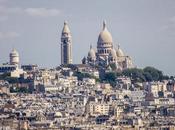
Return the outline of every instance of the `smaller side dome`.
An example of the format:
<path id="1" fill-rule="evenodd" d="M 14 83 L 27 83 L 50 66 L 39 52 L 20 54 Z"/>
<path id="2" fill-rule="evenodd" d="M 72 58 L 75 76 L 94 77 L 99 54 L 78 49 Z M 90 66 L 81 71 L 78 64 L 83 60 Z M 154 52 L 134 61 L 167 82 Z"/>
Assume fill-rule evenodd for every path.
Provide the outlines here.
<path id="1" fill-rule="evenodd" d="M 117 58 L 116 51 L 115 49 L 112 49 L 109 55 L 113 58 L 116 59 Z"/>
<path id="2" fill-rule="evenodd" d="M 96 59 L 96 56 L 95 51 L 92 47 L 91 45 L 90 47 L 90 51 L 88 53 L 88 57 L 94 59 Z"/>
<path id="3" fill-rule="evenodd" d="M 123 52 L 120 47 L 119 45 L 118 48 L 116 52 L 117 56 L 117 57 L 121 57 L 125 56 Z"/>

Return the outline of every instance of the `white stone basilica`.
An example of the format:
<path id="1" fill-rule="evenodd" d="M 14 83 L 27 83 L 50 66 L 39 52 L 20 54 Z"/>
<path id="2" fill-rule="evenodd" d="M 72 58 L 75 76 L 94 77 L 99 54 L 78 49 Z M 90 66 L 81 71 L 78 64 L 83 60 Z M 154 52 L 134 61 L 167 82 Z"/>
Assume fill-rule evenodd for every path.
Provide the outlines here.
<path id="1" fill-rule="evenodd" d="M 90 49 L 88 53 L 88 56 L 83 58 L 82 62 L 85 64 L 94 65 L 92 66 L 97 66 L 105 68 L 107 68 L 118 71 L 121 71 L 128 68 L 132 68 L 134 67 L 132 61 L 131 57 L 124 54 L 119 45 L 118 46 L 117 48 L 114 48 L 113 43 L 112 37 L 106 26 L 106 24 L 107 23 L 103 22 L 103 29 L 100 33 L 98 38 L 97 47 L 97 51 L 90 46 Z"/>

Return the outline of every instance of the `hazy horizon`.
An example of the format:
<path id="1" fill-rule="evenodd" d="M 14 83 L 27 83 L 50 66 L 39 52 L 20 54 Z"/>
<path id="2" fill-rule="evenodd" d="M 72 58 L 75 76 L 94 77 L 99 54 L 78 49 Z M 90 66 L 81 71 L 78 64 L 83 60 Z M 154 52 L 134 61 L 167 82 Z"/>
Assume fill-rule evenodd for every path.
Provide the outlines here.
<path id="1" fill-rule="evenodd" d="M 142 68 L 148 66 L 152 66 L 161 70 L 166 74 L 175 75 L 175 68 L 174 66 L 175 62 L 173 53 L 175 46 L 174 42 L 175 40 L 175 0 L 170 0 L 166 1 L 162 0 L 112 0 L 107 1 L 93 0 L 85 1 L 77 0 L 73 1 L 51 0 L 53 1 L 47 0 L 0 0 L 0 56 L 1 54 L 0 63 L 1 64 L 9 61 L 9 54 L 12 48 L 16 48 L 20 55 L 20 60 L 21 64 L 37 64 L 42 67 L 55 67 L 59 65 L 61 60 L 60 57 L 61 52 L 60 49 L 60 39 L 64 21 L 67 20 L 72 35 L 73 43 L 73 63 L 81 63 L 81 59 L 87 55 L 91 44 L 96 49 L 98 36 L 102 28 L 102 24 L 103 20 L 106 20 L 107 26 L 113 37 L 113 43 L 116 47 L 118 42 L 123 51 L 132 58 L 135 65 Z"/>

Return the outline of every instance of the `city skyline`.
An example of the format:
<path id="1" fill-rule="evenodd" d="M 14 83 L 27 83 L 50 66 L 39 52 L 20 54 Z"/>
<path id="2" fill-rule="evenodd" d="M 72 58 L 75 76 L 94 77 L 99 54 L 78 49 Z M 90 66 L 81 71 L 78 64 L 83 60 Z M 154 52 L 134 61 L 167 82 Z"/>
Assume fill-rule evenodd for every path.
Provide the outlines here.
<path id="1" fill-rule="evenodd" d="M 104 2 L 97 1 L 88 3 L 79 1 L 71 4 L 67 1 L 53 1 L 51 4 L 48 0 L 42 1 L 38 0 L 37 2 L 31 1 L 30 2 L 26 1 L 16 0 L 15 2 L 10 0 L 0 0 L 0 29 L 0 39 L 1 49 L 0 47 L 1 56 L 0 63 L 8 62 L 8 55 L 12 48 L 16 48 L 19 53 L 21 64 L 37 64 L 42 67 L 55 67 L 60 65 L 60 43 L 61 33 L 64 21 L 67 20 L 72 34 L 73 59 L 73 63 L 81 63 L 82 57 L 86 56 L 89 49 L 90 44 L 94 47 L 96 47 L 98 35 L 101 30 L 101 22 L 105 19 L 110 30 L 116 47 L 119 44 L 127 54 L 131 55 L 135 64 L 139 67 L 152 66 L 162 70 L 165 74 L 174 75 L 175 69 L 173 66 L 174 62 L 173 60 L 174 34 L 175 30 L 174 25 L 175 25 L 174 14 L 175 9 L 173 6 L 175 2 L 170 0 L 169 2 L 158 1 L 148 1 L 144 0 L 137 2 L 134 0 L 132 2 L 128 1 L 123 2 L 120 0 L 116 1 Z M 81 53 L 78 49 L 81 48 Z M 91 7 L 91 10 L 87 10 Z M 76 9 L 72 7 L 77 7 Z"/>

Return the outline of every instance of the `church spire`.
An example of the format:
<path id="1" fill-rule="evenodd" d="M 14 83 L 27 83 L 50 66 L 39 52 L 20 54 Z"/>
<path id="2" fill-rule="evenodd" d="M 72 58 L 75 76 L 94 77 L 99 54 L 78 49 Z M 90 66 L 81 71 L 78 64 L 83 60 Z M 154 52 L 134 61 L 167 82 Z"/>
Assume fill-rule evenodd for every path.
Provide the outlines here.
<path id="1" fill-rule="evenodd" d="M 64 21 L 64 26 L 62 31 L 61 40 L 61 64 L 71 64 L 72 62 L 72 39 L 71 34 L 67 21 Z"/>
<path id="2" fill-rule="evenodd" d="M 63 33 L 70 33 L 70 28 L 69 30 L 68 22 L 66 21 L 64 21 L 64 26 L 62 32 Z"/>

